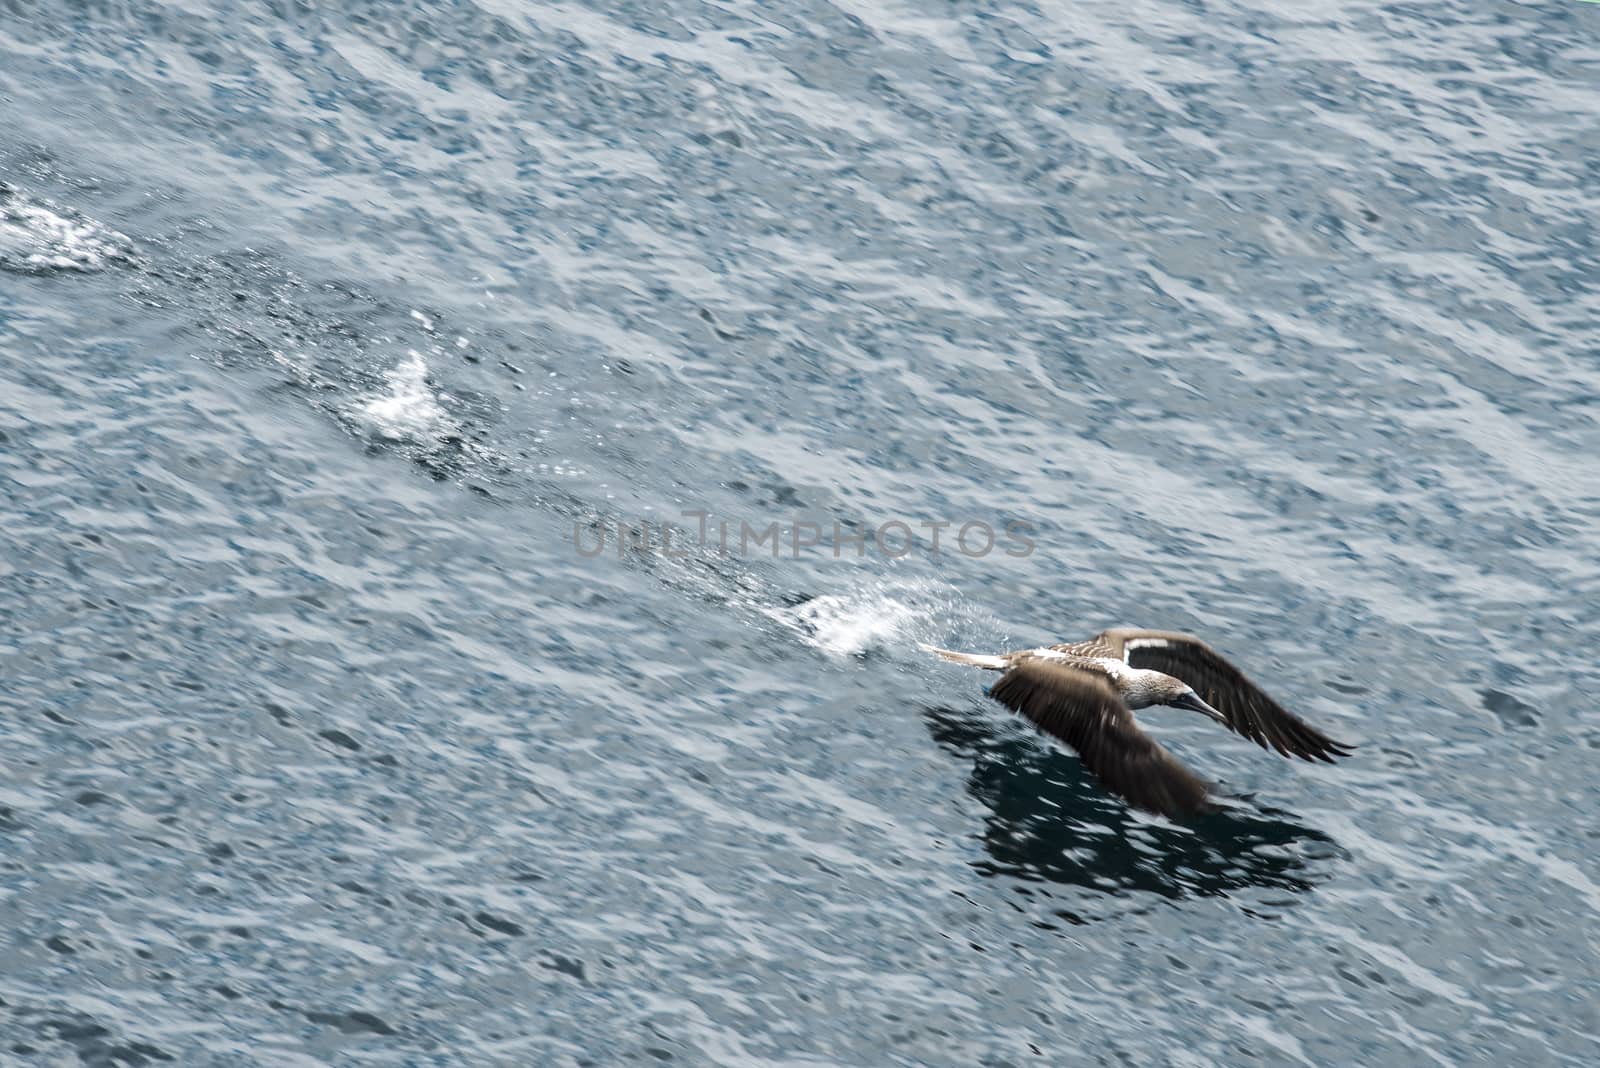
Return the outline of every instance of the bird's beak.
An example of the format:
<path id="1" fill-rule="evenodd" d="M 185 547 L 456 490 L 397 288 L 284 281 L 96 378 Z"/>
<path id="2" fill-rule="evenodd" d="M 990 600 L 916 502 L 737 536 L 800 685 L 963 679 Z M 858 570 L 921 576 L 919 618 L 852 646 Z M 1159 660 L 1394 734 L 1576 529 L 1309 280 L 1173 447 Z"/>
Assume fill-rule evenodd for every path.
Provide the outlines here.
<path id="1" fill-rule="evenodd" d="M 1192 690 L 1185 694 L 1166 702 L 1169 706 L 1201 713 L 1207 716 L 1219 724 L 1226 726 L 1228 722 L 1223 715 L 1207 703 Z"/>

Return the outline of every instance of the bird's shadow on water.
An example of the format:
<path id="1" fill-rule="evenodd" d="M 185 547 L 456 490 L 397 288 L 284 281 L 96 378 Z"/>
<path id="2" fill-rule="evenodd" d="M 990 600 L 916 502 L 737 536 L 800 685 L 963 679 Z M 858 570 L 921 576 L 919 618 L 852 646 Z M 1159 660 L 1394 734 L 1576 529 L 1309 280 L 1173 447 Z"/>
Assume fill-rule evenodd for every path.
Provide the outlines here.
<path id="1" fill-rule="evenodd" d="M 1096 900 L 1127 899 L 1111 911 L 1120 915 L 1165 900 L 1205 897 L 1239 897 L 1244 910 L 1269 916 L 1328 878 L 1343 850 L 1333 839 L 1282 811 L 1258 805 L 1246 809 L 1237 801 L 1184 825 L 1144 819 L 1102 789 L 1074 757 L 997 724 L 980 710 L 933 706 L 922 710 L 933 739 L 948 751 L 974 762 L 968 790 L 990 809 L 982 839 L 988 857 L 973 866 L 984 876 L 1016 880 L 1022 894 L 1053 899 L 1051 911 L 1061 920 L 1075 924 L 1106 918 Z M 1073 886 L 1093 892 L 1063 902 L 1046 884 Z"/>

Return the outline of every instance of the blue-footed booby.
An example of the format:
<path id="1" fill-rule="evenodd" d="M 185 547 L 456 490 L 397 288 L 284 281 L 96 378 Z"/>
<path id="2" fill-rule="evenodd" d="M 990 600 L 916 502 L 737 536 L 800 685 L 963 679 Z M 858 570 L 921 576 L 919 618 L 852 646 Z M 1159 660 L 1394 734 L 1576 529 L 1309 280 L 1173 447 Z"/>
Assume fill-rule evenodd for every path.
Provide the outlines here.
<path id="1" fill-rule="evenodd" d="M 1174 819 L 1209 809 L 1207 784 L 1140 728 L 1132 711 L 1158 704 L 1195 711 L 1281 755 L 1328 762 L 1350 754 L 1354 748 L 1334 741 L 1279 705 L 1215 650 L 1191 634 L 1116 627 L 1085 641 L 1026 649 L 995 655 L 954 652 L 923 644 L 924 649 L 950 661 L 1004 673 L 988 695 L 1071 747 L 1103 785 L 1137 807 Z"/>

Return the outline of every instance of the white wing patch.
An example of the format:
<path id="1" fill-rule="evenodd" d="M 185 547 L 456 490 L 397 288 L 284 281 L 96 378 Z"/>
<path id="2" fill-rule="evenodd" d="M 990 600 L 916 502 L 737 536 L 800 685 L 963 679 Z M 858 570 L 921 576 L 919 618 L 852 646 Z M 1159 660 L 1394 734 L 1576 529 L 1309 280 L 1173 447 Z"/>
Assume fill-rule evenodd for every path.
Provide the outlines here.
<path id="1" fill-rule="evenodd" d="M 1127 640 L 1124 644 L 1123 662 L 1128 662 L 1129 657 L 1134 649 L 1149 647 L 1165 647 L 1170 644 L 1166 639 L 1152 638 L 1138 638 Z"/>

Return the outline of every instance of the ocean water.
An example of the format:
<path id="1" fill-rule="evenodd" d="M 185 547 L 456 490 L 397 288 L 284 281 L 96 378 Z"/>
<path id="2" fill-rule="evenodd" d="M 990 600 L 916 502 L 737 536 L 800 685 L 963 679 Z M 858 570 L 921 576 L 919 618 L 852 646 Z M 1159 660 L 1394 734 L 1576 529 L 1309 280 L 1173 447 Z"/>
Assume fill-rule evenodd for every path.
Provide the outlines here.
<path id="1" fill-rule="evenodd" d="M 1596 1064 L 1600 1049 L 1600 5 L 1567 0 L 1318 5 L 1148 0 L 1064 4 L 411 2 L 0 2 L 0 1064 L 465 1065 Z M 1144 714 L 1163 742 L 1218 786 L 1224 810 L 1188 825 L 1135 815 L 918 641 L 985 650 L 1088 635 L 1115 623 L 1193 629 L 1235 657 L 1280 700 L 1360 751 L 1334 768 L 1285 761 L 1178 711 Z"/>

